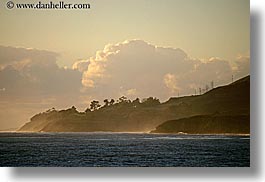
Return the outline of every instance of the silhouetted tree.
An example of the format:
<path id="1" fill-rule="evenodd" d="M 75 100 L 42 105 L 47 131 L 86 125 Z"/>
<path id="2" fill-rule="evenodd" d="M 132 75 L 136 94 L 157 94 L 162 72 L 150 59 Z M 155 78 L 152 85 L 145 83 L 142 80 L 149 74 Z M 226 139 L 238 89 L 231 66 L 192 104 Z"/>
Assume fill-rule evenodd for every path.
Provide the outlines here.
<path id="1" fill-rule="evenodd" d="M 103 102 L 105 103 L 104 106 L 105 107 L 109 106 L 110 102 L 109 103 L 108 99 L 105 99 Z"/>
<path id="2" fill-rule="evenodd" d="M 90 107 L 91 111 L 94 111 L 98 109 L 99 107 L 100 109 L 101 104 L 100 106 L 99 101 L 94 100 L 90 103 Z"/>
<path id="3" fill-rule="evenodd" d="M 128 97 L 123 96 L 121 97 L 116 101 L 119 103 L 129 103 L 131 101 L 126 98 Z"/>
<path id="4" fill-rule="evenodd" d="M 71 109 L 72 111 L 77 112 L 77 110 L 75 106 L 72 106 Z"/>
<path id="5" fill-rule="evenodd" d="M 111 105 L 113 105 L 115 102 L 114 98 L 113 100 L 112 98 L 109 103 Z"/>

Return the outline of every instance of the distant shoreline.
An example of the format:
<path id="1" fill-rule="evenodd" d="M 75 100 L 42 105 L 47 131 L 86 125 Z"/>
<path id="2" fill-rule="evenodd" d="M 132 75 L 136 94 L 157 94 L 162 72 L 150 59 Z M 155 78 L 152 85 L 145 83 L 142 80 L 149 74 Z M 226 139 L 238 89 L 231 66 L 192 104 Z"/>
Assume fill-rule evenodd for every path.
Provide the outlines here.
<path id="1" fill-rule="evenodd" d="M 0 131 L 0 133 L 29 133 L 46 134 L 50 134 L 48 133 L 57 134 L 61 134 L 65 133 L 72 134 L 141 134 L 158 135 L 173 135 L 184 136 L 182 135 L 189 136 L 197 136 L 201 135 L 208 136 L 212 135 L 219 136 L 250 136 L 250 134 L 238 133 L 214 133 L 200 134 L 182 133 L 159 133 L 141 132 L 102 132 L 98 131 L 92 132 L 40 132 L 22 131 Z"/>

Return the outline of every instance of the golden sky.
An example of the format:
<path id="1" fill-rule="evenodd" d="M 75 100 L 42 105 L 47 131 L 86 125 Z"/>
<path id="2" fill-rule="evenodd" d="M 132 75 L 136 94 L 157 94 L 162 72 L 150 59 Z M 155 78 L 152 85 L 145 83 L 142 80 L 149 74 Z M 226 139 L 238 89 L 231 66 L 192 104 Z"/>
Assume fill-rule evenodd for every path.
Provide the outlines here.
<path id="1" fill-rule="evenodd" d="M 55 51 L 60 53 L 62 57 L 59 63 L 62 65 L 71 65 L 76 59 L 85 58 L 94 55 L 96 51 L 102 49 L 106 44 L 120 42 L 125 40 L 136 39 L 144 40 L 158 46 L 168 46 L 177 48 L 181 48 L 194 58 L 203 58 L 218 57 L 226 59 L 234 58 L 238 54 L 249 52 L 249 0 L 145 0 L 93 0 L 89 1 L 79 0 L 74 2 L 88 2 L 92 5 L 90 10 L 20 10 L 17 9 L 9 10 L 5 7 L 5 1 L 1 1 L 1 7 L 0 16 L 1 24 L 0 45 L 28 47 Z M 16 0 L 16 2 L 39 2 L 35 0 Z M 65 0 L 65 2 L 73 2 L 73 0 Z M 48 2 L 51 0 L 45 0 L 41 2 Z"/>

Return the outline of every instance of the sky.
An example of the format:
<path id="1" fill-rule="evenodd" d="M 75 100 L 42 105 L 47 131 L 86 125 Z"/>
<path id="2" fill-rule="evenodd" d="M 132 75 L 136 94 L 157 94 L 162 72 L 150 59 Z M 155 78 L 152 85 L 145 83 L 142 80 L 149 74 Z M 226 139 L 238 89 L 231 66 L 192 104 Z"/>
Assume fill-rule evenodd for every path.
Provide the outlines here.
<path id="1" fill-rule="evenodd" d="M 60 53 L 63 57 L 60 65 L 71 65 L 75 59 L 83 59 L 94 55 L 96 51 L 102 49 L 106 44 L 119 42 L 132 39 L 141 39 L 159 46 L 168 46 L 183 49 L 190 55 L 196 58 L 201 58 L 220 57 L 226 59 L 234 58 L 237 54 L 249 51 L 249 0 L 164 0 L 90 0 L 91 10 L 9 10 L 5 8 L 5 1 L 1 1 L 1 11 L 0 13 L 1 25 L 0 45 L 28 47 L 55 51 Z M 32 0 L 28 1 L 22 0 L 16 2 L 39 2 Z M 83 0 L 78 0 L 77 2 L 88 2 Z M 68 0 L 64 2 L 74 2 Z M 46 0 L 41 2 L 50 2 Z"/>
<path id="2" fill-rule="evenodd" d="M 154 96 L 164 101 L 173 96 L 194 94 L 195 89 L 201 88 L 213 81 L 218 86 L 231 82 L 231 75 L 238 79 L 249 74 L 250 54 L 249 0 L 112 0 L 93 0 L 89 1 L 79 0 L 65 0 L 65 2 L 91 3 L 91 10 L 22 10 L 14 9 L 10 10 L 5 7 L 5 1 L 1 1 L 0 12 L 1 29 L 0 40 L 0 129 L 12 128 L 20 126 L 36 113 L 52 107 L 60 109 L 76 105 L 79 110 L 85 109 L 92 99 L 117 98 L 121 95 L 125 95 L 130 98 Z M 16 0 L 13 2 L 39 2 L 32 0 Z"/>

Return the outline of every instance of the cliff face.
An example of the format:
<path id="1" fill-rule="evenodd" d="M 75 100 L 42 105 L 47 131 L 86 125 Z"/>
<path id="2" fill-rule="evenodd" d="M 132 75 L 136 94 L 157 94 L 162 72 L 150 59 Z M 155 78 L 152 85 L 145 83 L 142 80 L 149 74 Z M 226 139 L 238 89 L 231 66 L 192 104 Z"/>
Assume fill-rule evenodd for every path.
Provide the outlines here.
<path id="1" fill-rule="evenodd" d="M 250 77 L 248 76 L 228 85 L 216 88 L 202 95 L 173 98 L 164 103 L 154 102 L 147 102 L 143 103 L 135 102 L 123 102 L 108 106 L 101 107 L 100 109 L 93 111 L 89 111 L 85 113 L 79 112 L 74 108 L 59 111 L 53 110 L 38 114 L 32 117 L 30 122 L 26 123 L 19 131 L 32 131 L 36 132 L 40 131 L 51 132 L 75 132 L 98 131 L 129 132 L 147 132 L 153 130 L 158 126 L 166 121 L 190 117 L 198 115 L 214 115 L 231 117 L 235 119 L 227 119 L 227 123 L 223 123 L 229 128 L 230 126 L 228 121 L 234 122 L 236 117 L 247 116 L 248 118 L 243 119 L 249 121 L 250 107 Z M 196 117 L 189 121 L 196 125 Z M 220 121 L 224 119 L 219 118 L 214 122 Z M 212 124 L 211 119 L 206 119 Z M 249 126 L 249 122 L 243 124 Z"/>

